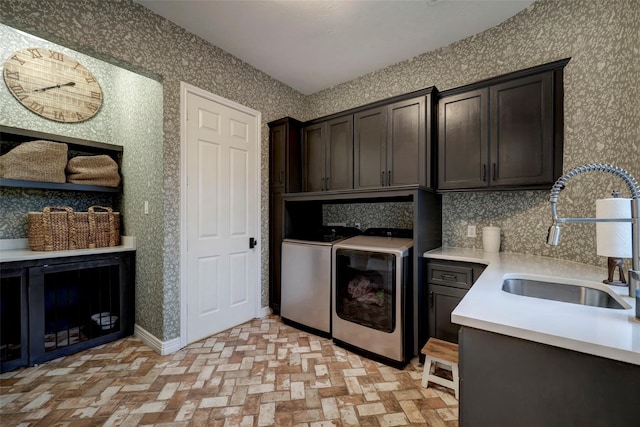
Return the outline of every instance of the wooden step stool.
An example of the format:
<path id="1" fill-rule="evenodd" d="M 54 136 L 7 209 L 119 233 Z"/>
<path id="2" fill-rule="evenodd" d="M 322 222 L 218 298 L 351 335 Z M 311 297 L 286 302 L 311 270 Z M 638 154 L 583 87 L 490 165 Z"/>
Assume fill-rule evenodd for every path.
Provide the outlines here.
<path id="1" fill-rule="evenodd" d="M 455 398 L 459 399 L 459 383 L 458 360 L 458 345 L 456 344 L 440 340 L 436 338 L 430 338 L 420 352 L 425 355 L 424 369 L 422 381 L 422 386 L 428 389 L 428 383 L 432 382 L 454 390 Z M 453 379 L 449 380 L 435 375 L 436 365 L 438 365 L 442 368 L 451 371 Z"/>

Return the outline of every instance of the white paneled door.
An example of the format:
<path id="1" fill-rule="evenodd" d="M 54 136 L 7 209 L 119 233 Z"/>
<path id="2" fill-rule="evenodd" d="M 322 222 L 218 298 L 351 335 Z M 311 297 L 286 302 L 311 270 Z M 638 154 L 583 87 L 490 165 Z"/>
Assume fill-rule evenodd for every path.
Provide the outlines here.
<path id="1" fill-rule="evenodd" d="M 259 291 L 259 252 L 249 241 L 258 237 L 259 220 L 258 151 L 259 114 L 222 98 L 186 90 L 186 184 L 187 286 L 187 344 L 255 318 Z"/>

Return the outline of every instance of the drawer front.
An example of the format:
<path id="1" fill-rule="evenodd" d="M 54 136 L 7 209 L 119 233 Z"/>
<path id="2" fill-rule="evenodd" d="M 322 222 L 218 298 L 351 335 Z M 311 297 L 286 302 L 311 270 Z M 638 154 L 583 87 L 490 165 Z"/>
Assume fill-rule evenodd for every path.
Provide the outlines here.
<path id="1" fill-rule="evenodd" d="M 469 267 L 442 265 L 435 263 L 428 263 L 428 283 L 436 284 L 446 286 L 468 289 L 471 287 L 474 281 L 473 274 L 473 268 Z"/>

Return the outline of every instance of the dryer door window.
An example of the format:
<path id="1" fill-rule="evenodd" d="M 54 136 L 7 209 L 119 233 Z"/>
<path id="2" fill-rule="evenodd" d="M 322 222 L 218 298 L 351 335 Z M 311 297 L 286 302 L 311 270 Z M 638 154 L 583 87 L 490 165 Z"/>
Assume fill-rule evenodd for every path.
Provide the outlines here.
<path id="1" fill-rule="evenodd" d="M 395 287 L 396 268 L 395 255 L 386 253 L 343 249 L 338 249 L 336 253 L 336 270 L 335 281 L 336 303 L 335 309 L 338 316 L 345 320 L 385 332 L 393 332 L 396 326 L 395 307 L 396 292 Z"/>

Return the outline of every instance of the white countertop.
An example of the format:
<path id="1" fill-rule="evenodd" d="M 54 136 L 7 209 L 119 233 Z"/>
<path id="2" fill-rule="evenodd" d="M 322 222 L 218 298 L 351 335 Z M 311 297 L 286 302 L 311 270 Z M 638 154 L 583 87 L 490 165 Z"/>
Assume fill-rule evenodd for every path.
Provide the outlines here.
<path id="1" fill-rule="evenodd" d="M 635 318 L 635 299 L 628 297 L 628 287 L 606 286 L 601 281 L 607 277 L 606 269 L 574 262 L 539 256 L 504 252 L 490 253 L 480 250 L 461 248 L 440 248 L 425 253 L 424 258 L 480 263 L 488 266 L 452 313 L 453 323 L 607 358 L 640 365 L 640 321 Z M 627 309 L 612 309 L 595 307 L 515 295 L 501 290 L 504 275 L 532 275 L 549 279 L 558 278 L 577 283 L 586 282 L 597 287 L 602 286 L 610 289 L 620 296 L 631 308 Z"/>
<path id="2" fill-rule="evenodd" d="M 129 251 L 136 249 L 136 238 L 131 236 L 121 236 L 121 245 L 112 247 L 107 247 L 91 249 L 85 249 L 58 251 L 31 251 L 28 246 L 28 239 L 4 239 L 0 240 L 0 262 L 9 262 L 40 259 L 66 257 L 84 255 L 92 255 L 106 253 L 111 253 Z"/>

